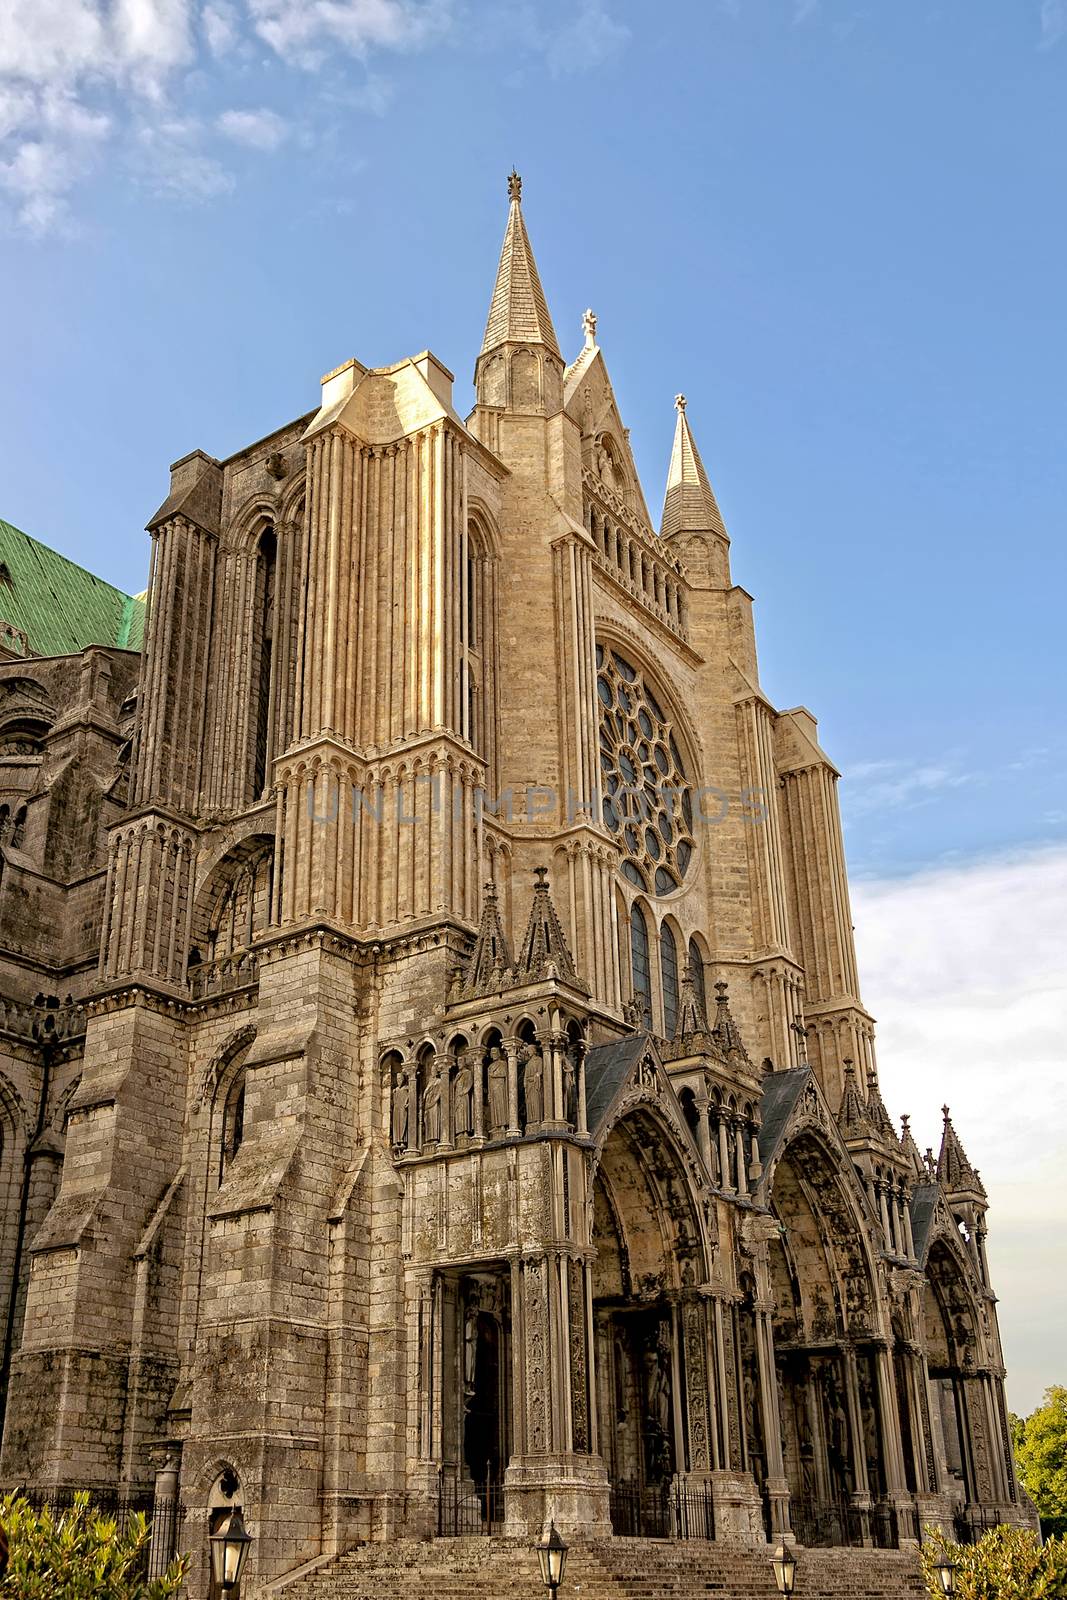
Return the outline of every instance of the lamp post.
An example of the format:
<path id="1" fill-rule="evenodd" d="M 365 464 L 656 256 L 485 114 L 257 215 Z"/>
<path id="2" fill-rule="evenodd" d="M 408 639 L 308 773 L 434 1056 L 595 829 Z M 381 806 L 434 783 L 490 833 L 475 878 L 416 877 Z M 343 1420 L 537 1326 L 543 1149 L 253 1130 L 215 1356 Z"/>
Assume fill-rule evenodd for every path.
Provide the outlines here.
<path id="1" fill-rule="evenodd" d="M 957 1566 L 949 1557 L 947 1551 L 943 1551 L 934 1568 L 940 1582 L 942 1593 L 947 1597 L 953 1596 L 956 1591 L 956 1582 Z"/>
<path id="2" fill-rule="evenodd" d="M 551 1600 L 555 1600 L 556 1594 L 563 1581 L 568 1551 L 568 1547 L 556 1529 L 553 1521 L 550 1525 L 549 1535 L 537 1548 L 542 1581 L 549 1593 Z"/>
<path id="3" fill-rule="evenodd" d="M 772 1558 L 772 1567 L 779 1592 L 784 1596 L 792 1596 L 794 1592 L 797 1563 L 792 1551 L 780 1543 Z"/>
<path id="4" fill-rule="evenodd" d="M 212 1567 L 215 1581 L 224 1596 L 229 1596 L 239 1582 L 252 1538 L 245 1528 L 240 1507 L 235 1507 L 226 1521 L 210 1539 Z"/>

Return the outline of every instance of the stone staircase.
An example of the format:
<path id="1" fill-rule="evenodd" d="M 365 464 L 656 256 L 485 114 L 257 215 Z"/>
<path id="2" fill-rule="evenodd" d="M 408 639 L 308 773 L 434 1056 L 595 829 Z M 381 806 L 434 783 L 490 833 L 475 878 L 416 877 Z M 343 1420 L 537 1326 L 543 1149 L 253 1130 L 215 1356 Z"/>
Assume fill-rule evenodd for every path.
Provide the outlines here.
<path id="1" fill-rule="evenodd" d="M 409 1540 L 359 1546 L 304 1577 L 271 1591 L 286 1600 L 545 1600 L 536 1554 L 529 1544 L 501 1539 L 457 1538 L 422 1542 Z M 560 1600 L 696 1600 L 707 1595 L 716 1600 L 778 1600 L 769 1553 L 703 1541 L 665 1541 L 619 1538 L 571 1547 Z M 916 1554 L 908 1552 L 840 1549 L 798 1550 L 796 1600 L 919 1600 L 926 1595 Z"/>

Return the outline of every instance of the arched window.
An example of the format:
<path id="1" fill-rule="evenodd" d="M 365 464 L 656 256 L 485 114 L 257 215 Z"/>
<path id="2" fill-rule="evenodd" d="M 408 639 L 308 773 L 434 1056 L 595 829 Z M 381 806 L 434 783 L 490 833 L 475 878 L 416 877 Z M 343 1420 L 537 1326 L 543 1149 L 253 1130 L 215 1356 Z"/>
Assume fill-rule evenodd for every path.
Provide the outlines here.
<path id="1" fill-rule="evenodd" d="M 256 632 L 255 636 L 256 656 L 252 678 L 252 724 L 254 731 L 252 785 L 252 799 L 259 800 L 266 786 L 270 759 L 271 689 L 275 603 L 275 586 L 277 545 L 273 530 L 268 527 L 260 537 L 257 554 L 255 606 Z"/>
<path id="2" fill-rule="evenodd" d="M 460 732 L 479 755 L 488 755 L 489 733 L 486 691 L 489 648 L 490 618 L 488 614 L 489 548 L 484 532 L 475 520 L 468 524 L 462 544 L 460 567 L 461 591 L 459 613 L 460 620 L 457 721 Z"/>
<path id="3" fill-rule="evenodd" d="M 221 1183 L 229 1166 L 242 1143 L 244 1131 L 245 1073 L 243 1066 L 234 1078 L 227 1093 L 223 1111 L 219 1177 Z"/>
<path id="4" fill-rule="evenodd" d="M 705 971 L 703 957 L 697 939 L 694 937 L 689 940 L 688 950 L 689 958 L 689 968 L 694 988 L 695 995 L 705 1019 L 710 1021 L 707 1016 L 707 1005 Z"/>
<path id="5" fill-rule="evenodd" d="M 663 1033 L 667 1039 L 673 1038 L 678 1019 L 679 999 L 679 981 L 677 945 L 671 928 L 665 922 L 660 931 L 660 964 L 664 1022 Z"/>
<path id="6" fill-rule="evenodd" d="M 633 996 L 641 1011 L 640 1026 L 651 1028 L 652 1012 L 652 998 L 649 931 L 645 914 L 639 905 L 635 904 L 631 910 L 631 961 Z"/>

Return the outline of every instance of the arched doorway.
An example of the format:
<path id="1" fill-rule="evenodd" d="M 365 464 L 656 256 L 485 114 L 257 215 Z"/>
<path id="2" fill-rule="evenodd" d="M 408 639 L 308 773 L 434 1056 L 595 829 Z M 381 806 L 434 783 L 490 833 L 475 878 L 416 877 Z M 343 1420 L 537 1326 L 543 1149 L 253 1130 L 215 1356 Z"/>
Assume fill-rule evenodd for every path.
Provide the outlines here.
<path id="1" fill-rule="evenodd" d="M 615 1533 L 668 1534 L 670 1530 L 669 1490 L 683 1478 L 710 1471 L 713 1461 L 709 1432 L 714 1426 L 714 1404 L 708 1389 L 708 1333 L 705 1302 L 697 1292 L 707 1278 L 707 1256 L 700 1214 L 676 1133 L 652 1108 L 638 1105 L 613 1126 L 601 1149 L 593 1192 L 593 1243 L 596 1251 L 592 1287 L 601 1442 L 611 1485 L 611 1516 Z"/>
<path id="2" fill-rule="evenodd" d="M 974 1306 L 960 1265 L 945 1240 L 936 1238 L 929 1249 L 923 1298 L 924 1337 L 927 1365 L 944 1447 L 945 1487 L 950 1497 L 962 1506 L 993 1496 L 981 1492 L 969 1402 L 976 1378 L 977 1330 Z"/>
<path id="3" fill-rule="evenodd" d="M 885 1344 L 873 1322 L 876 1300 L 872 1257 L 862 1220 L 840 1176 L 840 1156 L 813 1130 L 804 1130 L 776 1163 L 770 1201 L 780 1229 L 770 1243 L 769 1261 L 774 1302 L 774 1344 L 780 1400 L 783 1454 L 790 1495 L 790 1520 L 800 1542 L 807 1544 L 859 1544 L 872 1537 L 872 1506 L 877 1524 L 889 1485 L 888 1434 L 898 1421 L 886 1408 Z"/>

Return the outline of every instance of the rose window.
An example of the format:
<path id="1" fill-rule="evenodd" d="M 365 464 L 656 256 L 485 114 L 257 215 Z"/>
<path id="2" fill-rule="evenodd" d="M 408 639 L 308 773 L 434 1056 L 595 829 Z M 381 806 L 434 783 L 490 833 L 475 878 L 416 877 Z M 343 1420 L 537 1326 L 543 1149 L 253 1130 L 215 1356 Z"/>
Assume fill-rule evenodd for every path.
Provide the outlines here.
<path id="1" fill-rule="evenodd" d="M 598 644 L 596 651 L 598 674 L 601 807 L 604 824 L 623 847 L 622 873 L 635 887 L 661 895 L 670 894 L 681 885 L 694 850 L 691 786 L 670 722 L 642 674 L 621 655 Z"/>

